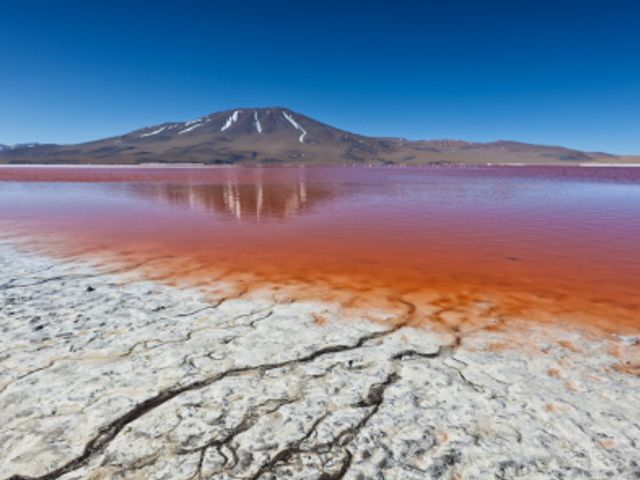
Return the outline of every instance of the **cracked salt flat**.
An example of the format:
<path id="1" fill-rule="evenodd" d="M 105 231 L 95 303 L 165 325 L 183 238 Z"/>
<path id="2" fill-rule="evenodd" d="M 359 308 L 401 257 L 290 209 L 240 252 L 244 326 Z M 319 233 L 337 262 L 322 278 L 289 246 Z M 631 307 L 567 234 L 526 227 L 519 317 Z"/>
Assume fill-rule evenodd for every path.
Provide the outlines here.
<path id="1" fill-rule="evenodd" d="M 640 439 L 640 380 L 606 368 L 617 360 L 606 353 L 605 340 L 590 339 L 574 332 L 561 333 L 565 347 L 551 343 L 543 331 L 530 330 L 526 341 L 543 345 L 545 354 L 532 356 L 516 350 L 494 352 L 483 349 L 483 335 L 452 343 L 428 331 L 410 327 L 411 307 L 392 324 L 375 323 L 359 317 L 345 318 L 339 305 L 220 294 L 216 299 L 196 290 L 171 287 L 141 279 L 121 269 L 105 273 L 79 262 L 62 262 L 18 252 L 5 244 L 0 249 L 0 478 L 96 478 L 257 478 L 391 478 L 395 479 L 574 478 L 636 478 L 640 473 L 638 446 Z M 619 339 L 625 346 L 637 344 L 628 336 Z"/>

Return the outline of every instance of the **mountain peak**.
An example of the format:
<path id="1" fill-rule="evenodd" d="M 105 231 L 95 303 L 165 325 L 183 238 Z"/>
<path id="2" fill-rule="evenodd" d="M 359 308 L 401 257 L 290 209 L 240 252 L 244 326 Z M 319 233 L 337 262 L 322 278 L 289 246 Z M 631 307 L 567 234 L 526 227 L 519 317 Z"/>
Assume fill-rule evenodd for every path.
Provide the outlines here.
<path id="1" fill-rule="evenodd" d="M 73 145 L 48 145 L 29 144 L 28 148 L 0 147 L 0 163 L 68 163 L 118 164 L 167 163 L 244 164 L 314 164 L 411 164 L 488 163 L 561 163 L 599 161 L 615 161 L 617 157 L 583 152 L 563 148 L 502 141 L 490 143 L 467 142 L 454 140 L 412 141 L 404 139 L 368 137 L 352 133 L 327 125 L 286 107 L 247 107 L 224 110 L 183 122 L 169 122 L 145 127 L 119 136 Z"/>
<path id="2" fill-rule="evenodd" d="M 308 124 L 308 128 L 320 126 L 320 124 L 289 109 L 281 107 L 237 108 L 214 113 L 184 122 L 165 123 L 144 128 L 123 136 L 150 140 L 165 139 L 173 135 L 201 135 L 205 133 L 210 137 L 246 135 L 254 134 L 261 135 L 267 135 L 286 132 L 297 137 L 299 143 L 304 143 L 308 132 L 303 123 Z"/>

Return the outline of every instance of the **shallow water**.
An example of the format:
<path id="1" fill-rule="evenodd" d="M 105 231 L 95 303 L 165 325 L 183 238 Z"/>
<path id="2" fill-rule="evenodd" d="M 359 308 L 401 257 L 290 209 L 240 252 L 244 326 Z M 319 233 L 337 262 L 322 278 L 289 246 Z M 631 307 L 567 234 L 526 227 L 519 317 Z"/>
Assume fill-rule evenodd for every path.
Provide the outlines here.
<path id="1" fill-rule="evenodd" d="M 499 306 L 496 311 L 516 316 L 536 308 L 564 318 L 592 317 L 600 327 L 618 330 L 637 330 L 640 324 L 640 168 L 525 167 L 314 168 L 211 168 L 1 167 L 0 172 L 0 238 L 55 255 L 105 255 L 134 264 L 149 259 L 157 259 L 148 273 L 166 281 L 188 280 L 203 284 L 216 277 L 236 278 L 247 287 L 254 285 L 298 286 L 299 293 L 312 296 L 350 293 L 350 301 L 374 305 L 381 298 L 405 298 L 414 301 L 417 295 L 429 296 L 430 302 L 442 309 L 464 304 L 490 302 Z"/>

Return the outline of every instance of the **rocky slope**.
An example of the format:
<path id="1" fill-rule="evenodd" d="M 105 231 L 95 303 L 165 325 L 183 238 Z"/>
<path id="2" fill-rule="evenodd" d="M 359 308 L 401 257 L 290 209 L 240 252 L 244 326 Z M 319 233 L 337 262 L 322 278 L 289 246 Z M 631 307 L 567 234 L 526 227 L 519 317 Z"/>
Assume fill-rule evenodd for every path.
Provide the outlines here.
<path id="1" fill-rule="evenodd" d="M 367 137 L 337 129 L 286 108 L 275 107 L 271 108 L 244 108 L 220 112 L 185 122 L 173 122 L 154 125 L 119 136 L 75 145 L 31 144 L 0 149 L 0 163 L 123 164 L 193 162 L 211 164 L 276 164 L 364 164 L 495 163 L 561 163 L 608 162 L 625 161 L 619 157 L 602 153 L 589 153 L 558 147 L 509 142 L 476 143 L 457 141 L 409 141 L 404 139 Z"/>
<path id="2" fill-rule="evenodd" d="M 495 349 L 496 334 L 488 331 L 456 339 L 411 327 L 413 310 L 407 301 L 405 313 L 378 323 L 359 317 L 346 318 L 339 306 L 268 296 L 245 299 L 241 293 L 204 296 L 199 290 L 166 286 L 136 277 L 130 270 L 99 271 L 85 264 L 20 253 L 5 243 L 0 247 L 0 479 L 262 479 L 286 478 L 325 479 L 499 479 L 638 478 L 640 474 L 640 377 L 615 367 L 619 362 L 610 349 L 639 349 L 640 337 L 592 338 L 574 331 L 532 328 L 522 335 L 523 348 Z"/>

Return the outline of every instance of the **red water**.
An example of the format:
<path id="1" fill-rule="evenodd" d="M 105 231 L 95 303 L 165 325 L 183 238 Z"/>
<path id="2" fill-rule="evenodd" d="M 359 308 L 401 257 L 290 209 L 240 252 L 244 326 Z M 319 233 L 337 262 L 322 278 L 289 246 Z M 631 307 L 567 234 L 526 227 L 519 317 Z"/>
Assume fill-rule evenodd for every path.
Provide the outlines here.
<path id="1" fill-rule="evenodd" d="M 349 304 L 380 305 L 392 298 L 423 305 L 422 321 L 474 324 L 469 306 L 485 309 L 486 317 L 528 317 L 554 321 L 588 322 L 611 331 L 640 330 L 640 168 L 523 167 L 315 168 L 180 168 L 4 167 L 0 171 L 0 236 L 24 247 L 57 255 L 110 257 L 133 265 L 147 260 L 146 275 L 166 281 L 190 281 L 204 286 L 218 278 L 233 279 L 245 288 L 284 286 L 302 296 L 340 299 Z M 437 316 L 448 310 L 449 317 Z"/>

